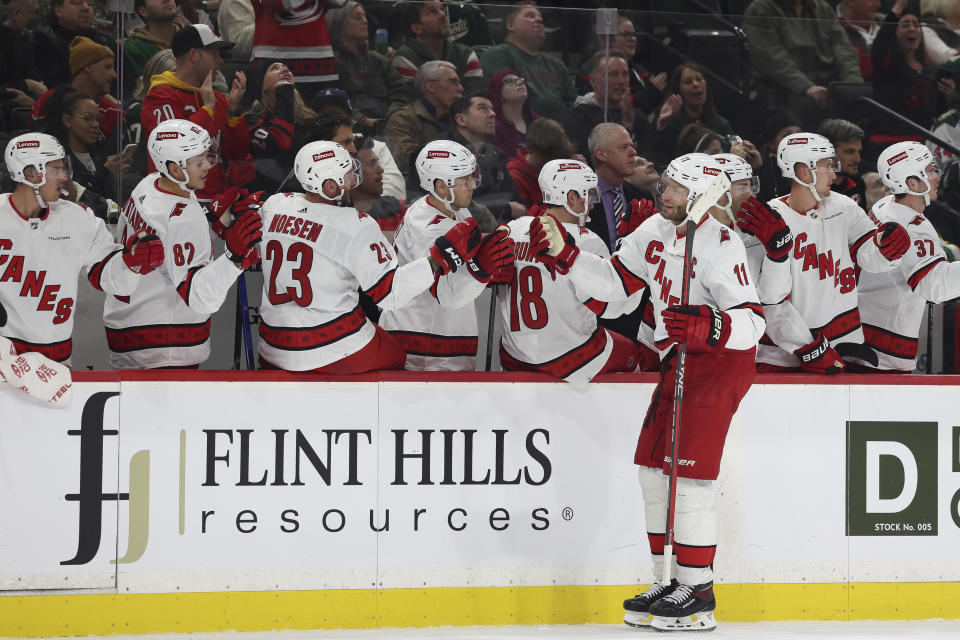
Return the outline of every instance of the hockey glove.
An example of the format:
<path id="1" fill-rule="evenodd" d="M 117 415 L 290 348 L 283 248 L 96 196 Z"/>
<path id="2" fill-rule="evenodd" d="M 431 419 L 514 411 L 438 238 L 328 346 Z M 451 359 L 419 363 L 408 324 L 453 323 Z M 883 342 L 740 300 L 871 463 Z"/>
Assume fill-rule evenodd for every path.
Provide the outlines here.
<path id="1" fill-rule="evenodd" d="M 645 220 L 658 212 L 652 200 L 646 199 L 639 200 L 633 199 L 629 210 L 625 209 L 621 212 L 620 218 L 617 223 L 617 237 L 621 238 L 625 237 L 634 231 Z"/>
<path id="2" fill-rule="evenodd" d="M 879 227 L 874 236 L 874 240 L 878 246 L 881 253 L 887 260 L 892 261 L 896 260 L 902 257 L 910 247 L 910 238 L 908 232 L 901 226 L 894 222 L 887 222 Z"/>
<path id="3" fill-rule="evenodd" d="M 793 239 L 791 231 L 781 216 L 766 206 L 753 196 L 743 203 L 737 217 L 737 226 L 745 232 L 755 236 L 763 245 L 769 258 L 774 261 L 779 262 L 786 260 L 793 245 Z"/>
<path id="4" fill-rule="evenodd" d="M 232 210 L 235 217 L 238 218 L 248 211 L 254 211 L 258 213 L 262 207 L 265 195 L 264 191 L 251 192 L 242 188 L 239 192 L 239 196 L 236 201 L 232 206 Z"/>
<path id="5" fill-rule="evenodd" d="M 467 261 L 469 272 L 480 282 L 487 283 L 492 281 L 498 283 L 508 282 L 512 280 L 512 269 L 514 257 L 514 242 L 509 235 L 510 229 L 502 224 L 491 234 L 484 238 L 474 258 Z"/>
<path id="6" fill-rule="evenodd" d="M 211 225 L 211 227 L 218 237 L 223 238 L 227 228 L 220 219 L 240 196 L 240 192 L 237 187 L 230 187 L 228 190 L 215 196 L 211 201 L 205 212 L 207 218 Z"/>
<path id="7" fill-rule="evenodd" d="M 567 232 L 556 218 L 550 214 L 534 218 L 530 226 L 530 244 L 532 252 L 537 260 L 545 265 L 550 272 L 554 279 L 557 273 L 563 275 L 567 273 L 572 266 L 580 252 L 572 235 Z"/>
<path id="8" fill-rule="evenodd" d="M 227 247 L 227 254 L 230 260 L 242 269 L 246 269 L 260 262 L 260 256 L 256 246 L 262 238 L 262 220 L 258 212 L 248 211 L 241 216 L 226 230 L 224 237 Z"/>
<path id="9" fill-rule="evenodd" d="M 438 238 L 430 250 L 429 255 L 440 267 L 439 275 L 445 275 L 456 270 L 475 255 L 479 249 L 482 241 L 481 233 L 474 218 L 471 218 L 463 222 L 457 224 L 444 235 Z"/>
<path id="10" fill-rule="evenodd" d="M 157 236 L 152 234 L 148 235 L 142 231 L 130 237 L 127 241 L 122 255 L 124 263 L 132 271 L 141 275 L 146 275 L 164 263 L 164 248 L 162 242 Z"/>
<path id="11" fill-rule="evenodd" d="M 841 372 L 846 367 L 839 354 L 831 347 L 826 337 L 822 335 L 818 335 L 813 342 L 794 351 L 794 355 L 798 357 L 803 371 L 829 375 Z"/>
<path id="12" fill-rule="evenodd" d="M 700 353 L 722 349 L 728 340 L 731 330 L 731 320 L 728 314 L 714 307 L 707 305 L 691 305 L 689 306 L 675 306 L 664 310 L 662 314 L 669 337 L 678 342 L 686 343 L 688 348 L 694 353 Z"/>

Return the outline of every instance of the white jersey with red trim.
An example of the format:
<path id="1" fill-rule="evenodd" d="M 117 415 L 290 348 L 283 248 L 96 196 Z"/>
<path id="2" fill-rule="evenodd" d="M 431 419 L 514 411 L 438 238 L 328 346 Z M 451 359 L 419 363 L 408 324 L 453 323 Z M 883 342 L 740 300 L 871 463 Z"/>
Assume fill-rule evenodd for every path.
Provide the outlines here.
<path id="1" fill-rule="evenodd" d="M 482 292 L 485 285 L 474 278 L 465 267 L 438 278 L 435 286 L 415 297 L 410 304 L 395 310 L 385 310 L 380 320 L 381 326 L 392 334 L 407 352 L 406 368 L 410 370 L 474 370 L 478 341 L 478 321 L 474 301 Z M 395 245 L 400 265 L 405 265 L 426 256 L 438 238 L 452 229 L 456 224 L 472 217 L 468 209 L 460 209 L 453 219 L 428 203 L 428 196 L 424 196 L 409 207 L 395 237 Z"/>
<path id="2" fill-rule="evenodd" d="M 210 358 L 210 315 L 219 309 L 241 271 L 225 254 L 214 260 L 210 227 L 201 206 L 195 197 L 186 197 L 164 190 L 158 183 L 161 174 L 153 173 L 141 180 L 122 209 L 117 226 L 117 238 L 121 242 L 140 231 L 158 236 L 164 245 L 164 264 L 143 277 L 135 291 L 128 297 L 107 296 L 104 305 L 104 315 L 111 365 L 117 368 L 185 367 L 199 364 Z"/>
<path id="3" fill-rule="evenodd" d="M 619 301 L 649 285 L 656 324 L 654 335 L 655 345 L 663 358 L 673 346 L 660 317 L 667 307 L 679 305 L 681 294 L 685 237 L 679 234 L 679 228 L 661 215 L 656 215 L 643 222 L 639 228 L 624 239 L 619 249 L 609 261 L 582 251 L 569 273 L 577 289 L 599 300 Z M 698 227 L 694 240 L 689 296 L 689 305 L 711 305 L 726 312 L 731 318 L 731 332 L 725 348 L 737 350 L 749 350 L 755 347 L 764 330 L 765 322 L 756 290 L 747 271 L 747 257 L 741 240 L 730 229 L 708 215 Z"/>
<path id="4" fill-rule="evenodd" d="M 301 193 L 283 193 L 268 198 L 261 211 L 265 231 L 260 246 L 263 262 L 264 288 L 261 306 L 259 354 L 270 363 L 285 370 L 309 371 L 338 361 L 362 349 L 373 339 L 376 330 L 359 305 L 359 288 L 385 310 L 401 307 L 429 288 L 434 281 L 432 268 L 426 255 L 399 268 L 394 250 L 388 243 L 375 219 L 353 208 L 311 202 Z"/>
<path id="5" fill-rule="evenodd" d="M 843 343 L 863 343 L 864 339 L 858 304 L 856 267 L 872 272 L 884 272 L 895 268 L 896 264 L 883 257 L 874 239 L 877 226 L 853 200 L 841 194 L 831 192 L 817 207 L 806 212 L 797 212 L 788 205 L 789 195 L 769 201 L 768 206 L 781 215 L 792 231 L 794 244 L 787 262 L 790 267 L 791 287 L 789 299 L 768 310 L 768 332 L 758 351 L 757 361 L 784 367 L 800 367 L 800 362 L 793 351 L 810 343 L 818 333 L 825 335 L 833 346 Z"/>
<path id="6" fill-rule="evenodd" d="M 78 286 L 78 273 L 85 272 L 93 287 L 111 294 L 128 294 L 134 290 L 142 276 L 131 271 L 122 260 L 122 247 L 116 244 L 101 219 L 96 218 L 90 210 L 70 201 L 61 200 L 51 203 L 42 216 L 29 219 L 23 217 L 13 204 L 12 194 L 0 194 L 0 300 L 7 311 L 8 319 L 0 334 L 12 341 L 18 353 L 38 352 L 53 360 L 69 364 L 72 351 L 72 333 Z"/>
<path id="7" fill-rule="evenodd" d="M 960 262 L 948 263 L 936 230 L 924 215 L 907 206 L 897 203 L 891 194 L 877 202 L 871 211 L 880 224 L 893 221 L 905 228 L 910 236 L 911 245 L 896 269 L 883 273 L 861 272 L 858 286 L 860 311 L 866 343 L 878 353 L 878 369 L 911 371 L 915 368 L 919 334 L 927 301 L 938 303 L 960 296 Z"/>
<path id="8" fill-rule="evenodd" d="M 508 287 L 501 287 L 498 304 L 503 330 L 500 358 L 505 367 L 514 370 L 535 369 L 570 382 L 587 382 L 603 369 L 613 349 L 613 341 L 605 329 L 598 326 L 597 313 L 607 317 L 617 317 L 636 308 L 643 295 L 640 291 L 621 303 L 604 303 L 579 293 L 571 280 L 563 276 L 552 277 L 547 268 L 530 253 L 529 230 L 533 217 L 524 217 L 509 222 L 510 236 L 515 242 L 514 279 Z M 563 223 L 564 229 L 574 237 L 580 250 L 606 258 L 610 255 L 606 245 L 593 231 L 572 223 Z"/>

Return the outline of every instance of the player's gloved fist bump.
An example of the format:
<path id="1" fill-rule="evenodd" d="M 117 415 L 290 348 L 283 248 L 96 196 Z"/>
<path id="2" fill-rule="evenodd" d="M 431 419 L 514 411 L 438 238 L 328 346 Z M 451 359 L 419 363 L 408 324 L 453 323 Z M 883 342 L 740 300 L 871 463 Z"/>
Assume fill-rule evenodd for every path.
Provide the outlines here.
<path id="1" fill-rule="evenodd" d="M 764 246 L 768 256 L 772 261 L 781 262 L 787 258 L 793 245 L 792 233 L 786 223 L 780 215 L 766 206 L 755 197 L 751 198 L 743 203 L 737 217 L 737 226 L 742 230 L 758 238 Z"/>
<path id="2" fill-rule="evenodd" d="M 702 352 L 722 349 L 728 340 L 731 330 L 731 320 L 728 314 L 710 305 L 673 306 L 663 311 L 662 315 L 669 337 L 673 340 L 686 343 L 688 348 L 694 352 Z"/>
<path id="3" fill-rule="evenodd" d="M 910 238 L 908 232 L 900 225 L 894 222 L 887 222 L 880 226 L 874 236 L 874 239 L 879 248 L 881 253 L 886 259 L 891 261 L 896 260 L 902 257 L 910 247 Z"/>
<path id="4" fill-rule="evenodd" d="M 261 259 L 255 246 L 260 242 L 262 235 L 262 220 L 258 212 L 250 211 L 242 215 L 226 230 L 224 237 L 227 247 L 228 258 L 242 269 L 246 269 L 258 263 Z"/>
<path id="5" fill-rule="evenodd" d="M 162 242 L 157 236 L 152 234 L 148 235 L 142 231 L 128 238 L 122 255 L 123 261 L 130 270 L 141 275 L 146 275 L 164 263 L 164 248 Z"/>
<path id="6" fill-rule="evenodd" d="M 509 273 L 514 259 L 514 242 L 509 236 L 509 227 L 501 225 L 485 238 L 483 239 L 475 256 L 466 262 L 470 272 L 478 281 L 486 283 L 493 281 L 501 283 L 513 280 Z"/>
<path id="7" fill-rule="evenodd" d="M 547 214 L 540 217 L 534 218 L 530 226 L 530 243 L 532 252 L 536 259 L 545 265 L 554 277 L 556 273 L 566 274 L 572 266 L 580 252 L 572 235 L 568 233 L 552 214 Z"/>
<path id="8" fill-rule="evenodd" d="M 482 236 L 474 217 L 459 223 L 438 239 L 430 250 L 430 257 L 440 266 L 440 276 L 456 271 L 458 267 L 464 264 L 476 254 L 482 242 Z"/>
<path id="9" fill-rule="evenodd" d="M 245 189 L 241 189 L 238 197 L 233 205 L 233 214 L 238 217 L 249 211 L 259 212 L 262 207 L 265 194 L 264 191 L 251 192 Z"/>
<path id="10" fill-rule="evenodd" d="M 618 238 L 622 238 L 630 234 L 637 228 L 648 218 L 657 213 L 657 210 L 653 201 L 646 199 L 639 200 L 635 199 L 631 201 L 631 206 L 623 210 L 617 223 L 617 234 Z"/>
<path id="11" fill-rule="evenodd" d="M 841 372 L 845 367 L 843 360 L 835 350 L 830 346 L 826 336 L 819 335 L 810 343 L 794 351 L 794 355 L 799 358 L 802 370 L 814 373 L 820 373 L 829 375 Z"/>
<path id="12" fill-rule="evenodd" d="M 228 227 L 220 220 L 223 215 L 240 196 L 240 192 L 237 187 L 233 186 L 226 191 L 217 195 L 211 200 L 210 204 L 205 211 L 206 216 L 211 225 L 211 227 L 218 237 L 223 238 Z"/>

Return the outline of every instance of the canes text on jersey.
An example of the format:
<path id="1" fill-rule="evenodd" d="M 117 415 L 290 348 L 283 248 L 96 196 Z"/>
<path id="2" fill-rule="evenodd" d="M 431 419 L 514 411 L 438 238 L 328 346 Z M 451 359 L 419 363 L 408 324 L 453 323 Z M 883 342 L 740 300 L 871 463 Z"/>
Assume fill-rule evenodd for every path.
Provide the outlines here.
<path id="1" fill-rule="evenodd" d="M 58 300 L 57 297 L 62 285 L 58 284 L 45 284 L 47 271 L 24 270 L 25 256 L 8 253 L 13 251 L 13 240 L 0 238 L 0 268 L 3 272 L 0 276 L 0 285 L 9 282 L 22 284 L 18 296 L 25 298 L 38 298 L 37 311 L 51 311 L 55 313 L 52 324 L 62 324 L 70 318 L 74 302 L 73 298 L 65 298 Z"/>

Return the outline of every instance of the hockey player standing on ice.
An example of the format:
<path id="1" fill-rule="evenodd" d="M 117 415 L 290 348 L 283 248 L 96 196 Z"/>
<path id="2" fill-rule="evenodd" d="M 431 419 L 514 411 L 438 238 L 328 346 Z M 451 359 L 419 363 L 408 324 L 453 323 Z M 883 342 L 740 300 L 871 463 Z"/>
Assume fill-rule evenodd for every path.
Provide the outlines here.
<path id="1" fill-rule="evenodd" d="M 104 305 L 104 315 L 111 365 L 117 368 L 197 367 L 210 356 L 210 316 L 221 307 L 229 290 L 243 270 L 260 261 L 255 246 L 261 236 L 261 223 L 256 211 L 246 210 L 250 201 L 234 204 L 235 223 L 223 232 L 227 251 L 214 260 L 210 229 L 204 210 L 197 200 L 196 191 L 203 188 L 211 166 L 209 158 L 211 140 L 207 131 L 193 122 L 175 119 L 162 122 L 150 133 L 146 147 L 157 170 L 140 181 L 122 210 L 117 227 L 117 238 L 122 241 L 141 232 L 158 235 L 166 252 L 163 266 L 144 278 L 129 296 L 107 296 Z M 225 210 L 237 198 L 237 189 L 215 198 Z"/>
<path id="2" fill-rule="evenodd" d="M 579 250 L 572 237 L 545 215 L 531 223 L 531 244 L 544 263 L 568 274 L 578 291 L 602 301 L 620 301 L 649 285 L 656 318 L 655 339 L 661 358 L 660 378 L 639 437 L 634 460 L 638 467 L 655 576 L 662 576 L 667 509 L 669 461 L 666 448 L 671 432 L 678 342 L 686 343 L 685 393 L 678 456 L 674 556 L 676 580 L 667 586 L 655 581 L 647 591 L 624 602 L 626 622 L 633 626 L 652 626 L 664 630 L 707 630 L 714 627 L 713 563 L 717 544 L 716 481 L 729 422 L 755 377 L 755 347 L 764 330 L 765 323 L 754 286 L 748 277 L 744 247 L 737 235 L 708 214 L 698 226 L 692 247 L 689 306 L 680 307 L 687 213 L 722 169 L 704 154 L 692 154 L 673 160 L 663 174 L 657 188 L 659 215 L 651 217 L 625 239 L 610 260 Z M 729 190 L 721 199 L 721 205 L 729 203 Z"/>
<path id="3" fill-rule="evenodd" d="M 402 308 L 385 311 L 381 317 L 381 325 L 394 336 L 407 352 L 406 368 L 412 370 L 474 370 L 478 341 L 478 322 L 474 301 L 490 281 L 505 282 L 510 278 L 509 267 L 513 259 L 513 249 L 506 227 L 501 227 L 485 238 L 474 259 L 466 261 L 465 267 L 438 277 L 433 286 Z M 421 187 L 427 194 L 409 207 L 394 239 L 399 263 L 405 265 L 426 255 L 439 239 L 462 221 L 474 226 L 476 222 L 467 208 L 480 181 L 476 160 L 471 152 L 458 143 L 447 140 L 437 140 L 426 144 L 417 156 L 416 165 Z"/>
<path id="4" fill-rule="evenodd" d="M 557 274 L 536 258 L 530 250 L 529 226 L 535 218 L 527 216 L 509 222 L 510 236 L 515 242 L 514 277 L 499 297 L 498 304 L 504 331 L 500 346 L 500 361 L 505 371 L 539 371 L 570 382 L 587 382 L 599 373 L 619 371 L 654 370 L 659 364 L 659 359 L 653 351 L 617 333 L 598 327 L 597 316 L 615 317 L 633 310 L 641 301 L 642 293 L 633 294 L 625 303 L 603 303 L 579 293 L 570 279 Z M 547 215 L 553 216 L 561 228 L 574 236 L 580 249 L 607 259 L 610 255 L 605 242 L 596 234 L 584 226 L 587 210 L 600 199 L 597 192 L 598 176 L 586 165 L 575 160 L 560 159 L 547 162 L 540 171 L 539 180 Z"/>
<path id="5" fill-rule="evenodd" d="M 13 192 L 0 195 L 0 307 L 7 309 L 7 321 L 0 334 L 10 339 L 19 353 L 38 352 L 51 359 L 69 365 L 72 352 L 73 315 L 76 304 L 79 272 L 85 271 L 92 286 L 109 294 L 127 295 L 134 291 L 141 278 L 163 263 L 163 246 L 154 235 L 132 234 L 123 246 L 116 244 L 101 219 L 96 218 L 89 209 L 59 197 L 70 178 L 62 145 L 50 135 L 31 133 L 14 137 L 6 146 L 4 157 L 8 173 L 16 185 Z"/>
<path id="6" fill-rule="evenodd" d="M 856 267 L 877 274 L 896 269 L 911 241 L 903 226 L 889 220 L 878 227 L 853 200 L 830 189 L 840 167 L 833 146 L 825 137 L 811 133 L 797 133 L 785 137 L 777 149 L 777 163 L 784 176 L 793 180 L 790 194 L 769 201 L 768 207 L 782 217 L 793 233 L 794 245 L 788 262 L 791 270 L 791 289 L 789 299 L 765 310 L 768 322 L 767 336 L 758 349 L 758 372 L 797 371 L 835 373 L 845 368 L 845 359 L 873 357 L 872 351 L 865 345 L 858 304 Z"/>
<path id="7" fill-rule="evenodd" d="M 874 204 L 872 214 L 880 226 L 892 222 L 904 227 L 909 235 L 910 247 L 894 270 L 883 273 L 861 273 L 858 288 L 865 343 L 878 353 L 877 368 L 864 370 L 910 373 L 915 368 L 919 333 L 927 301 L 938 303 L 960 296 L 960 263 L 948 263 L 936 230 L 923 213 L 928 204 L 937 198 L 940 174 L 936 159 L 928 148 L 916 142 L 901 142 L 886 148 L 878 157 L 878 169 L 883 183 L 893 192 Z"/>
<path id="8" fill-rule="evenodd" d="M 297 154 L 294 167 L 296 176 L 307 192 L 278 194 L 268 199 L 261 212 L 266 230 L 262 245 L 265 272 L 259 352 L 264 368 L 346 374 L 385 369 L 403 369 L 407 355 L 396 339 L 368 319 L 359 305 L 359 288 L 377 304 L 388 311 L 406 305 L 432 287 L 439 276 L 467 270 L 466 265 L 482 247 L 480 235 L 473 219 L 452 225 L 418 256 L 399 267 L 396 255 L 374 219 L 348 205 L 351 190 L 362 181 L 360 166 L 341 145 L 330 141 L 318 141 L 305 145 Z M 503 255 L 500 262 L 507 262 L 510 255 Z"/>

